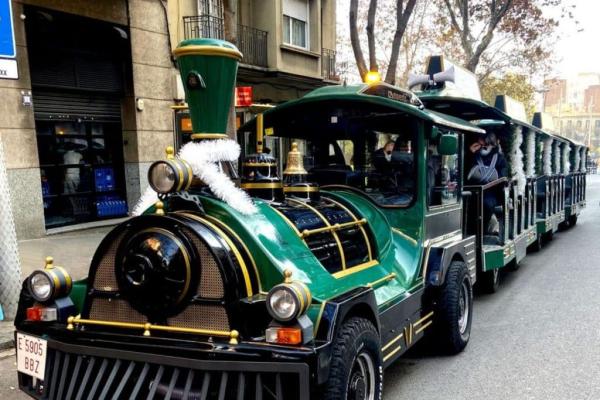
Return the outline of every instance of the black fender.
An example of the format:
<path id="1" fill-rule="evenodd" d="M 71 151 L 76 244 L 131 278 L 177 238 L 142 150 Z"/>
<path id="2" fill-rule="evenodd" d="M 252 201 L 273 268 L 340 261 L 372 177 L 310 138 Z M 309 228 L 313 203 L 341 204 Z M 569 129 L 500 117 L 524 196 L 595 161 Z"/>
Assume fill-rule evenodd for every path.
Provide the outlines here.
<path id="1" fill-rule="evenodd" d="M 370 320 L 375 326 L 378 332 L 380 332 L 380 321 L 375 297 L 373 289 L 369 287 L 358 287 L 333 299 L 327 301 L 323 303 L 321 312 L 315 327 L 315 339 L 322 344 L 317 349 L 318 358 L 317 367 L 317 382 L 319 385 L 324 383 L 328 378 L 331 359 L 331 345 L 342 325 L 349 318 L 355 316 L 359 316 Z"/>
<path id="2" fill-rule="evenodd" d="M 475 236 L 470 236 L 463 238 L 462 236 L 452 241 L 444 241 L 431 245 L 426 251 L 425 281 L 426 285 L 435 286 L 442 286 L 445 281 L 447 271 L 451 262 L 456 259 L 459 259 L 466 263 L 472 284 L 476 282 L 476 255 Z"/>

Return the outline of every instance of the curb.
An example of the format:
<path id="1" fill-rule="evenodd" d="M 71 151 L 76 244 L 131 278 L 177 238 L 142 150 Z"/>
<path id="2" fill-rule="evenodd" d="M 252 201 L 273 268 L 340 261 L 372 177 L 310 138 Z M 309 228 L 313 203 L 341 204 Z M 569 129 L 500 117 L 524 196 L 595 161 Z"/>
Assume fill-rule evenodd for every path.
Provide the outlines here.
<path id="1" fill-rule="evenodd" d="M 0 351 L 1 351 L 13 348 L 14 346 L 14 339 L 11 337 L 0 337 Z"/>

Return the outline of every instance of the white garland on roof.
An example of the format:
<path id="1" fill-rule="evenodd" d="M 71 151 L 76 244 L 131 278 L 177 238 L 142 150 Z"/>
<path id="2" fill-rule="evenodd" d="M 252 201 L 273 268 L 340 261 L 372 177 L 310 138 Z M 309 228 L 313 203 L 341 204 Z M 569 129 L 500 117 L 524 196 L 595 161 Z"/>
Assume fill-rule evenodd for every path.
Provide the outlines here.
<path id="1" fill-rule="evenodd" d="M 563 146 L 562 153 L 562 173 L 565 175 L 570 173 L 570 150 L 571 152 L 570 145 L 566 144 Z"/>
<path id="2" fill-rule="evenodd" d="M 543 163 L 543 174 L 546 175 L 552 175 L 552 144 L 553 140 L 552 138 L 548 138 L 544 140 L 543 157 L 542 161 Z"/>
<path id="3" fill-rule="evenodd" d="M 219 168 L 219 161 L 236 161 L 239 157 L 241 148 L 234 140 L 209 140 L 200 142 L 189 142 L 181 148 L 178 157 L 188 163 L 191 167 L 194 175 L 208 185 L 214 195 L 242 214 L 253 214 L 258 210 L 246 192 L 235 186 L 234 182 Z M 140 215 L 155 203 L 158 199 L 157 193 L 152 188 L 148 187 L 133 210 L 133 215 Z"/>
<path id="4" fill-rule="evenodd" d="M 587 170 L 587 153 L 586 148 L 583 148 L 582 146 L 581 152 L 580 171 L 581 172 L 586 172 Z"/>
<path id="5" fill-rule="evenodd" d="M 522 142 L 523 144 L 522 128 L 517 126 L 512 132 L 513 138 L 512 144 L 509 155 L 509 159 L 511 167 L 511 177 L 517 180 L 517 186 L 518 194 L 522 196 L 525 192 L 526 182 L 526 177 L 524 169 L 523 156 L 521 148 Z"/>
<path id="6" fill-rule="evenodd" d="M 533 130 L 529 130 L 526 136 L 526 148 L 527 154 L 526 163 L 527 161 L 526 169 L 526 173 L 527 177 L 535 177 L 535 161 L 536 163 L 535 154 L 535 145 L 536 147 L 535 133 Z"/>
<path id="7" fill-rule="evenodd" d="M 555 141 L 554 144 L 553 153 L 554 159 L 553 166 L 553 170 L 554 174 L 558 174 L 561 173 L 561 147 L 559 142 Z"/>
<path id="8" fill-rule="evenodd" d="M 581 162 L 580 158 L 581 154 L 579 149 L 578 148 L 575 152 L 574 161 L 573 172 L 578 172 L 580 169 L 580 162 Z"/>

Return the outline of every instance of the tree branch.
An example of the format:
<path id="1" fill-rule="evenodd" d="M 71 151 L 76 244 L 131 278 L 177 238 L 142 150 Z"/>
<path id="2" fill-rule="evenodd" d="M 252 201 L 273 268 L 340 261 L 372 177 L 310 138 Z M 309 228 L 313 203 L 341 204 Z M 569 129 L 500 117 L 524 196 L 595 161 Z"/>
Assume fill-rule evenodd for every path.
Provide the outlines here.
<path id="1" fill-rule="evenodd" d="M 376 53 L 375 36 L 374 29 L 376 12 L 377 10 L 377 0 L 370 0 L 370 3 L 368 11 L 366 32 L 367 32 L 368 45 L 369 55 L 369 71 L 378 71 L 378 66 Z"/>
<path id="2" fill-rule="evenodd" d="M 398 59 L 401 41 L 416 3 L 416 0 L 408 0 L 405 9 L 403 6 L 403 0 L 397 0 L 397 21 L 396 30 L 392 45 L 392 50 L 390 58 L 390 62 L 386 73 L 385 82 L 392 84 L 395 84 Z"/>
<path id="3" fill-rule="evenodd" d="M 358 0 L 351 0 L 349 14 L 350 36 L 351 43 L 357 66 L 362 80 L 364 81 L 367 73 L 368 72 L 363 54 L 361 47 L 360 42 L 357 25 L 357 20 Z"/>

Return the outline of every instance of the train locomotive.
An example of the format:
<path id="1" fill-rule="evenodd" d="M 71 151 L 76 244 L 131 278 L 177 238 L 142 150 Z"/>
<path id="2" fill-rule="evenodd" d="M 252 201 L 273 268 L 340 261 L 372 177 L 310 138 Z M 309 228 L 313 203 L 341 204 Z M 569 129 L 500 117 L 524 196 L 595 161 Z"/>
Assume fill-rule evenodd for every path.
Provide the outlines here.
<path id="1" fill-rule="evenodd" d="M 114 228 L 98 247 L 86 279 L 73 281 L 66 269 L 55 265 L 52 259 L 24 281 L 15 325 L 20 389 L 36 399 L 154 398 L 177 399 L 382 399 L 383 370 L 421 340 L 443 354 L 459 354 L 468 344 L 473 316 L 473 285 L 490 276 L 482 265 L 499 259 L 485 254 L 484 234 L 469 222 L 467 207 L 475 207 L 478 189 L 467 186 L 463 158 L 466 143 L 486 133 L 487 125 L 430 109 L 425 97 L 384 83 L 325 87 L 262 113 L 239 129 L 241 137 L 248 138 L 242 149 L 225 134 L 240 53 L 231 43 L 213 39 L 184 40 L 175 50 L 193 125 L 192 141 L 151 165 L 148 175 L 150 185 L 131 218 Z M 508 179 L 498 182 L 504 238 L 510 238 L 509 225 L 523 233 L 528 246 L 534 242 L 540 214 L 535 205 L 541 184 L 527 183 L 525 192 L 514 192 L 510 207 Z M 580 210 L 576 173 L 561 186 L 572 195 L 563 204 L 573 216 Z M 516 257 L 510 243 L 497 242 L 503 265 Z M 515 204 L 524 204 L 524 197 L 531 203 L 523 209 L 510 211 Z"/>

